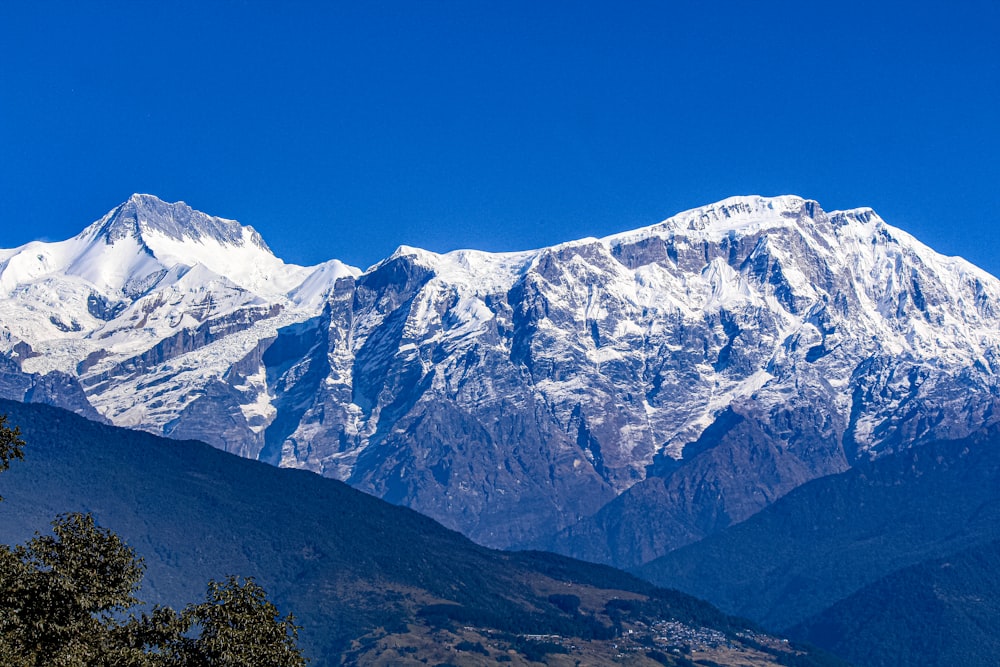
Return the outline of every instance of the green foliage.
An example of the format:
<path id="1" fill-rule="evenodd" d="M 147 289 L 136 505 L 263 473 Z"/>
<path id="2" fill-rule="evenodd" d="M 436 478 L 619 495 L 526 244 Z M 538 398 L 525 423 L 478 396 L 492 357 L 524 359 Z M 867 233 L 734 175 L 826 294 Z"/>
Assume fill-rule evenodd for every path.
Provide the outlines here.
<path id="1" fill-rule="evenodd" d="M 280 619 L 276 607 L 268 601 L 264 590 L 251 579 L 242 580 L 230 575 L 224 582 L 209 582 L 207 602 L 188 606 L 182 614 L 183 621 L 200 630 L 197 640 L 184 642 L 183 652 L 189 665 L 200 667 L 238 667 L 246 665 L 258 665 L 272 667 L 300 667 L 306 663 L 296 645 L 298 629 L 292 616 Z"/>
<path id="2" fill-rule="evenodd" d="M 549 602 L 565 613 L 570 614 L 575 614 L 578 612 L 581 602 L 578 596 L 570 594 L 553 594 L 548 597 Z"/>
<path id="3" fill-rule="evenodd" d="M 133 551 L 111 532 L 98 527 L 90 515 L 68 514 L 58 517 L 53 523 L 53 536 L 36 535 L 27 545 L 11 548 L 3 546 L 0 555 L 0 633 L 6 650 L 31 665 L 86 665 L 106 662 L 121 649 L 122 640 L 129 632 L 117 618 L 126 610 L 139 602 L 134 596 L 142 577 L 143 565 Z"/>
<path id="4" fill-rule="evenodd" d="M 8 469 L 12 460 L 24 460 L 23 449 L 25 442 L 20 438 L 21 432 L 18 427 L 11 428 L 8 424 L 8 417 L 5 415 L 0 415 L 0 473 Z"/>
<path id="5" fill-rule="evenodd" d="M 132 611 L 139 602 L 136 596 L 143 574 L 143 561 L 115 533 L 97 526 L 91 515 L 66 514 L 53 521 L 53 535 L 37 535 L 24 546 L 0 546 L 0 664 L 12 667 L 88 667 L 92 666 L 161 667 L 301 667 L 306 663 L 296 645 L 297 629 L 291 616 L 282 619 L 262 588 L 253 581 L 230 576 L 223 582 L 210 581 L 206 602 L 188 605 L 181 614 L 162 606 L 137 616 Z"/>
<path id="6" fill-rule="evenodd" d="M 206 602 L 188 605 L 180 614 L 164 606 L 136 615 L 134 609 L 141 601 L 136 597 L 145 569 L 142 559 L 114 532 L 98 526 L 91 514 L 71 513 L 58 516 L 52 523 L 52 535 L 37 534 L 24 545 L 0 545 L 0 665 L 7 667 L 302 667 L 306 662 L 296 645 L 298 629 L 290 615 L 282 620 L 263 589 L 252 580 L 230 576 L 222 583 L 210 581 Z M 0 416 L 0 472 L 8 469 L 11 460 L 24 458 L 19 429 L 7 426 L 7 416 Z"/>

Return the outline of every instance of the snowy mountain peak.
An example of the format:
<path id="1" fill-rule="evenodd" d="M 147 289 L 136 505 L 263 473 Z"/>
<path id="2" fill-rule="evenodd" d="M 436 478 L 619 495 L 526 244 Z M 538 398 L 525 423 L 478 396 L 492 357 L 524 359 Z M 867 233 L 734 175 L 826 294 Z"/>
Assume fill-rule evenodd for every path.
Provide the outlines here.
<path id="1" fill-rule="evenodd" d="M 837 226 L 841 226 L 851 224 L 869 225 L 873 224 L 878 225 L 886 225 L 881 218 L 874 210 L 868 207 L 863 207 L 854 209 L 842 211 L 835 211 L 830 213 L 830 219 L 833 224 Z"/>
<path id="2" fill-rule="evenodd" d="M 148 241 L 147 234 L 158 234 L 174 241 L 189 240 L 203 242 L 210 239 L 221 245 L 241 247 L 248 244 L 270 253 L 270 249 L 259 234 L 252 227 L 245 227 L 236 221 L 208 215 L 195 210 L 182 201 L 171 203 L 166 202 L 153 195 L 136 193 L 85 230 L 81 236 L 103 239 L 109 246 L 121 239 L 131 237 L 144 244 Z"/>
<path id="3" fill-rule="evenodd" d="M 779 227 L 802 226 L 806 220 L 826 221 L 827 215 L 816 202 L 793 195 L 770 197 L 748 195 L 731 197 L 710 205 L 700 207 L 681 212 L 657 224 L 605 237 L 602 241 L 613 246 L 623 243 L 631 243 L 651 236 L 667 238 L 677 235 L 701 239 L 713 242 L 734 234 L 740 235 Z"/>
<path id="4" fill-rule="evenodd" d="M 817 202 L 792 195 L 769 197 L 752 195 L 731 197 L 716 203 L 681 213 L 662 223 L 676 229 L 727 231 L 751 223 L 759 223 L 766 220 L 789 219 L 797 219 L 803 216 L 815 217 L 823 213 Z"/>

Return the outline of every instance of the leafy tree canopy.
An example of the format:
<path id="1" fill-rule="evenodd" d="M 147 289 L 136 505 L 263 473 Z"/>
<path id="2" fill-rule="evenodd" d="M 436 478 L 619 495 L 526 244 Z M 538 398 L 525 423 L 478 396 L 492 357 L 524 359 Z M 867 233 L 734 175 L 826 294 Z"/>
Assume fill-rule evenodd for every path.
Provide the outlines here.
<path id="1" fill-rule="evenodd" d="M 97 525 L 91 514 L 62 514 L 52 522 L 52 535 L 39 534 L 22 546 L 0 545 L 0 664 L 9 667 L 302 667 L 306 662 L 296 644 L 298 630 L 291 616 L 281 618 L 276 607 L 268 600 L 265 591 L 252 580 L 231 576 L 220 582 L 210 581 L 205 602 L 190 604 L 179 613 L 165 606 L 137 612 L 141 601 L 136 597 L 145 571 L 142 559 L 113 532 Z M 6 416 L 0 416 L 0 472 L 9 468 L 11 460 L 24 458 L 19 429 L 9 427 Z"/>
<path id="2" fill-rule="evenodd" d="M 23 450 L 25 443 L 20 437 L 21 433 L 18 427 L 11 428 L 8 424 L 8 417 L 5 415 L 0 415 L 0 472 L 6 471 L 9 467 L 12 460 L 20 460 L 24 459 Z"/>

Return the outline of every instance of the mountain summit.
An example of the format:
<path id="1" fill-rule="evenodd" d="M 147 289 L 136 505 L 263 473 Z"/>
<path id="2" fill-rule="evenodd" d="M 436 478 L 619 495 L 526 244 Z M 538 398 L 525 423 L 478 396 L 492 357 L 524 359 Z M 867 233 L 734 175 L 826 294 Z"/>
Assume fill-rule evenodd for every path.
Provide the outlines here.
<path id="1" fill-rule="evenodd" d="M 65 244 L 69 257 L 66 273 L 79 275 L 107 292 L 121 290 L 126 294 L 135 290 L 105 278 L 108 274 L 147 285 L 150 276 L 173 270 L 184 271 L 199 265 L 251 292 L 267 292 L 272 295 L 294 288 L 304 275 L 303 271 L 276 258 L 259 234 L 252 228 L 231 220 L 207 215 L 193 209 L 183 202 L 167 203 L 151 195 L 135 194 Z M 124 266 L 129 268 L 128 277 L 122 276 Z M 156 267 L 148 267 L 150 257 L 155 261 Z M 136 271 L 149 271 L 142 276 L 134 275 Z"/>
<path id="2" fill-rule="evenodd" d="M 466 250 L 439 254 L 405 246 L 364 272 L 333 261 L 312 269 L 287 265 L 255 243 L 247 227 L 137 195 L 67 244 L 34 244 L 0 253 L 0 338 L 9 396 L 21 399 L 53 372 L 77 382 L 89 406 L 116 424 L 205 441 L 241 455 L 341 479 L 380 497 L 413 507 L 491 546 L 542 546 L 618 565 L 634 566 L 746 518 L 804 482 L 930 439 L 961 437 L 993 423 L 1000 414 L 1000 282 L 964 260 L 942 256 L 865 208 L 826 213 L 817 202 L 793 196 L 729 198 L 641 229 L 514 254 Z"/>
<path id="3" fill-rule="evenodd" d="M 245 227 L 236 221 L 207 215 L 193 209 L 184 202 L 168 203 L 152 195 L 144 194 L 133 194 L 130 198 L 84 231 L 80 236 L 87 238 L 101 237 L 108 245 L 128 236 L 145 242 L 145 236 L 151 234 L 161 235 L 173 241 L 183 241 L 188 240 L 200 242 L 211 240 L 223 246 L 243 246 L 248 243 L 269 253 L 270 249 L 258 233 L 251 227 Z"/>

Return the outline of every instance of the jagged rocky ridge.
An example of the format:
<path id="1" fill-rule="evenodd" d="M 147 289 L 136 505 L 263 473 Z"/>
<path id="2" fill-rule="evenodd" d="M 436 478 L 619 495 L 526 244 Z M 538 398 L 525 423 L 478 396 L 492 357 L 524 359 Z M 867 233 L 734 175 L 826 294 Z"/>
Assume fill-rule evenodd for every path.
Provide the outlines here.
<path id="1" fill-rule="evenodd" d="M 135 196 L 72 240 L 0 252 L 0 310 L 9 396 L 53 373 L 77 384 L 93 409 L 112 422 L 175 437 L 198 438 L 241 455 L 336 477 L 393 502 L 409 505 L 490 546 L 542 546 L 622 566 L 637 565 L 749 516 L 809 479 L 846 469 L 855 461 L 933 439 L 964 436 L 996 421 L 1000 286 L 996 279 L 961 259 L 942 257 L 867 209 L 828 213 L 801 197 L 739 197 L 683 213 L 648 228 L 521 253 L 454 252 L 441 255 L 405 246 L 365 272 L 335 262 L 307 269 L 281 263 L 253 230 L 147 196 Z"/>

